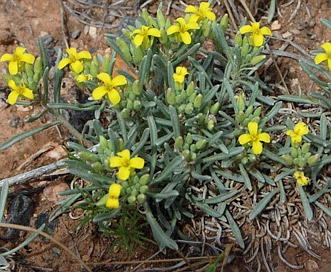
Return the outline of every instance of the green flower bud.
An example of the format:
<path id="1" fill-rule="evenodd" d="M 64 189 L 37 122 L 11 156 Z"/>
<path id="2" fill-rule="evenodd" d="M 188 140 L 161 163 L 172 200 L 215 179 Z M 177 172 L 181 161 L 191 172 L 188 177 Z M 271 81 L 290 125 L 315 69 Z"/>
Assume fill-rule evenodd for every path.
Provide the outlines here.
<path id="1" fill-rule="evenodd" d="M 100 156 L 100 154 L 104 154 L 105 150 L 106 149 L 101 146 L 97 146 L 96 149 L 97 152 Z"/>
<path id="2" fill-rule="evenodd" d="M 234 41 L 235 45 L 238 45 L 236 46 L 241 47 L 242 45 L 243 40 L 242 39 L 242 34 L 241 36 L 240 32 L 237 32 L 235 36 Z"/>
<path id="3" fill-rule="evenodd" d="M 108 194 L 104 195 L 96 204 L 96 206 L 100 207 L 101 206 L 105 206 L 108 199 Z"/>
<path id="4" fill-rule="evenodd" d="M 256 109 L 253 114 L 254 117 L 260 117 L 261 113 L 261 109 L 262 111 L 261 107 L 260 107 L 256 108 Z"/>
<path id="5" fill-rule="evenodd" d="M 178 107 L 178 111 L 179 113 L 183 113 L 185 110 L 186 105 L 183 104 Z"/>
<path id="6" fill-rule="evenodd" d="M 224 33 L 227 29 L 228 27 L 229 18 L 228 14 L 224 14 L 222 18 L 221 17 L 220 25 Z"/>
<path id="7" fill-rule="evenodd" d="M 200 112 L 197 116 L 198 122 L 198 124 L 202 124 L 203 123 L 205 119 L 205 115 L 201 113 Z"/>
<path id="8" fill-rule="evenodd" d="M 117 37 L 116 40 L 117 44 L 119 47 L 123 55 L 125 61 L 130 62 L 132 62 L 132 58 L 128 44 L 120 37 Z"/>
<path id="9" fill-rule="evenodd" d="M 194 82 L 193 81 L 191 82 L 190 83 L 187 87 L 186 92 L 188 97 L 189 95 L 189 97 L 194 93 L 195 87 Z"/>
<path id="10" fill-rule="evenodd" d="M 99 65 L 94 64 L 96 63 L 91 63 L 90 71 L 90 75 L 91 74 L 93 78 L 96 78 L 99 73 Z"/>
<path id="11" fill-rule="evenodd" d="M 121 114 L 121 116 L 125 119 L 129 119 L 131 115 L 131 111 L 128 109 L 126 108 L 122 110 L 120 114 Z"/>
<path id="12" fill-rule="evenodd" d="M 283 159 L 286 165 L 291 166 L 293 162 L 293 160 L 291 156 L 287 155 L 283 154 L 285 155 L 282 155 L 282 159 Z"/>
<path id="13" fill-rule="evenodd" d="M 106 56 L 103 56 L 102 71 L 106 73 L 110 73 L 110 57 L 108 55 L 104 55 Z"/>
<path id="14" fill-rule="evenodd" d="M 249 51 L 249 42 L 246 36 L 245 36 L 243 40 L 243 42 L 241 48 L 241 55 L 243 59 L 246 59 Z"/>
<path id="15" fill-rule="evenodd" d="M 308 153 L 303 154 L 304 159 L 307 160 L 309 160 L 307 159 L 311 157 L 311 152 L 306 152 Z"/>
<path id="16" fill-rule="evenodd" d="M 166 44 L 168 41 L 168 36 L 166 31 L 165 28 L 160 28 L 161 35 L 162 36 L 158 38 L 161 44 Z"/>
<path id="17" fill-rule="evenodd" d="M 242 123 L 245 119 L 245 113 L 243 111 L 239 111 L 235 118 L 238 123 Z"/>
<path id="18" fill-rule="evenodd" d="M 34 67 L 31 65 L 33 64 L 25 63 L 25 70 L 27 74 L 29 79 L 33 79 L 34 71 Z"/>
<path id="19" fill-rule="evenodd" d="M 114 145 L 112 141 L 110 139 L 108 142 L 107 140 L 108 149 L 112 152 L 114 149 Z"/>
<path id="20" fill-rule="evenodd" d="M 118 141 L 119 150 L 124 150 L 124 141 L 121 137 Z"/>
<path id="21" fill-rule="evenodd" d="M 140 85 L 139 80 L 135 80 L 132 85 L 132 90 L 135 95 L 140 95 L 141 91 L 141 89 Z"/>
<path id="22" fill-rule="evenodd" d="M 137 189 L 133 188 L 131 192 L 131 196 L 137 196 L 138 192 Z"/>
<path id="23" fill-rule="evenodd" d="M 129 204 L 133 204 L 136 200 L 136 196 L 130 195 L 132 196 L 127 197 L 129 198 L 127 199 Z"/>
<path id="24" fill-rule="evenodd" d="M 194 103 L 195 100 L 197 96 L 196 93 L 192 93 L 189 97 L 189 101 L 192 103 Z"/>
<path id="25" fill-rule="evenodd" d="M 192 134 L 191 133 L 187 133 L 187 135 L 185 141 L 186 143 L 190 145 L 190 143 L 191 145 L 193 141 Z"/>
<path id="26" fill-rule="evenodd" d="M 131 44 L 130 45 L 130 49 L 132 53 L 132 60 L 135 65 L 139 66 L 144 56 L 144 52 L 142 48 L 140 47 L 142 46 L 136 47 L 135 45 Z"/>
<path id="27" fill-rule="evenodd" d="M 169 88 L 166 92 L 166 98 L 169 105 L 175 105 L 176 101 L 176 97 L 175 92 L 171 89 Z"/>
<path id="28" fill-rule="evenodd" d="M 220 105 L 220 103 L 218 102 L 214 104 L 210 109 L 210 113 L 214 115 L 215 114 L 218 112 Z"/>
<path id="29" fill-rule="evenodd" d="M 98 172 L 100 172 L 104 170 L 104 169 L 103 165 L 99 162 L 95 162 L 91 164 L 91 167 Z"/>
<path id="30" fill-rule="evenodd" d="M 250 122 L 255 122 L 259 123 L 260 121 L 260 117 L 253 117 L 254 118 L 250 119 Z"/>
<path id="31" fill-rule="evenodd" d="M 175 102 L 177 105 L 181 105 L 183 102 L 183 96 L 182 95 L 179 95 L 175 96 Z"/>
<path id="32" fill-rule="evenodd" d="M 178 151 L 179 150 L 183 147 L 183 140 L 182 136 L 178 136 L 175 140 L 175 147 Z"/>
<path id="33" fill-rule="evenodd" d="M 131 31 L 126 28 L 123 28 L 122 31 L 123 36 L 125 37 L 129 40 L 131 40 Z"/>
<path id="34" fill-rule="evenodd" d="M 157 11 L 157 15 L 156 17 L 159 28 L 165 28 L 166 19 L 165 18 L 161 9 L 159 7 Z"/>
<path id="35" fill-rule="evenodd" d="M 213 130 L 214 126 L 214 121 L 212 120 L 208 120 L 207 124 L 207 128 L 209 131 Z"/>
<path id="36" fill-rule="evenodd" d="M 196 146 L 198 150 L 203 149 L 206 145 L 206 140 L 202 139 L 204 140 L 198 140 L 200 141 L 196 142 Z"/>
<path id="37" fill-rule="evenodd" d="M 149 187 L 146 185 L 144 185 L 140 187 L 140 193 L 144 194 L 148 192 Z"/>
<path id="38" fill-rule="evenodd" d="M 297 163 L 298 166 L 302 168 L 305 166 L 306 162 L 306 160 L 304 158 L 300 157 L 299 156 Z"/>
<path id="39" fill-rule="evenodd" d="M 197 155 L 195 152 L 192 152 L 191 155 L 191 161 L 194 161 L 196 159 Z"/>
<path id="40" fill-rule="evenodd" d="M 304 154 L 308 152 L 309 152 L 310 148 L 310 143 L 304 143 L 301 148 L 302 153 Z"/>
<path id="41" fill-rule="evenodd" d="M 42 68 L 42 62 L 40 57 L 36 58 L 34 65 L 34 73 L 33 78 L 34 82 L 39 82 L 40 78 L 41 80 Z"/>
<path id="42" fill-rule="evenodd" d="M 95 162 L 99 161 L 99 156 L 96 154 L 89 151 L 80 151 L 79 153 L 78 151 L 78 156 L 83 160 L 89 162 Z"/>
<path id="43" fill-rule="evenodd" d="M 251 65 L 255 66 L 256 65 L 263 61 L 266 57 L 266 55 L 257 55 L 259 56 L 254 56 L 251 60 L 251 62 L 250 60 Z"/>
<path id="44" fill-rule="evenodd" d="M 194 101 L 194 108 L 200 108 L 202 104 L 203 96 L 202 94 L 198 94 Z"/>
<path id="45" fill-rule="evenodd" d="M 185 114 L 191 114 L 192 113 L 194 109 L 192 103 L 187 104 L 185 107 L 185 111 L 184 109 Z"/>
<path id="46" fill-rule="evenodd" d="M 99 140 L 100 146 L 104 149 L 108 148 L 107 147 L 107 141 L 105 137 L 101 135 L 99 136 Z"/>
<path id="47" fill-rule="evenodd" d="M 319 158 L 319 156 L 320 155 L 316 154 L 312 156 L 310 156 L 307 160 L 307 164 L 308 162 L 309 166 L 311 166 L 317 162 Z"/>
<path id="48" fill-rule="evenodd" d="M 255 162 L 257 158 L 255 154 L 250 154 L 248 158 L 250 162 Z"/>
<path id="49" fill-rule="evenodd" d="M 140 177 L 139 182 L 141 185 L 145 185 L 148 184 L 150 178 L 149 174 L 144 174 L 144 175 Z"/>
<path id="50" fill-rule="evenodd" d="M 298 156 L 298 152 L 297 148 L 291 147 L 291 157 L 293 158 L 297 158 Z"/>
<path id="51" fill-rule="evenodd" d="M 126 190 L 129 186 L 129 183 L 126 181 L 121 181 L 122 188 Z"/>
<path id="52" fill-rule="evenodd" d="M 142 106 L 141 101 L 135 100 L 133 103 L 133 107 L 135 111 L 138 111 L 142 109 Z"/>
<path id="53" fill-rule="evenodd" d="M 206 20 L 205 20 L 201 29 L 202 29 L 202 36 L 207 37 L 210 35 L 211 27 L 211 22 Z"/>
<path id="54" fill-rule="evenodd" d="M 131 111 L 133 108 L 133 102 L 130 100 L 128 100 L 127 103 L 126 108 Z"/>
<path id="55" fill-rule="evenodd" d="M 186 149 L 186 150 L 183 151 L 182 154 L 184 158 L 186 161 L 190 161 L 191 160 L 190 151 Z"/>
<path id="56" fill-rule="evenodd" d="M 191 144 L 190 146 L 190 150 L 191 152 L 195 152 L 197 150 L 196 145 L 197 144 Z"/>
<path id="57" fill-rule="evenodd" d="M 139 194 L 137 197 L 138 202 L 141 204 L 143 204 L 146 200 L 146 196 L 143 194 Z"/>
<path id="58" fill-rule="evenodd" d="M 248 116 L 253 113 L 253 105 L 252 105 L 248 106 L 248 107 L 245 112 L 246 116 Z"/>
<path id="59" fill-rule="evenodd" d="M 242 165 L 243 164 L 247 164 L 248 162 L 248 158 L 247 157 L 243 157 L 241 160 Z"/>

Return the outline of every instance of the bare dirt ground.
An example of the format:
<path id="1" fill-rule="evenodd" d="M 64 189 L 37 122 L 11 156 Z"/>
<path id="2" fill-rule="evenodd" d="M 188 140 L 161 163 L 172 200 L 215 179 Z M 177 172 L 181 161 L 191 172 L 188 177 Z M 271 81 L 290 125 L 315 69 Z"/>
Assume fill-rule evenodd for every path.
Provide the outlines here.
<path id="1" fill-rule="evenodd" d="M 93 27 L 98 23 L 81 23 L 65 8 L 65 4 L 69 5 L 71 1 L 39 0 L 0 0 L 1 5 L 0 14 L 0 55 L 13 52 L 14 48 L 22 42 L 32 54 L 38 55 L 36 43 L 37 37 L 48 35 L 53 39 L 52 46 L 60 46 L 64 49 L 67 43 L 82 50 L 88 50 L 102 48 L 108 48 L 102 36 L 107 31 L 116 31 L 116 29 L 102 29 Z M 307 53 L 313 49 L 319 48 L 322 43 L 331 40 L 331 32 L 321 25 L 319 18 L 325 18 L 330 19 L 329 11 L 331 7 L 330 0 L 322 0 L 318 1 L 310 0 L 302 1 L 278 1 L 278 13 L 271 24 L 275 38 L 270 41 L 271 47 L 278 48 L 285 44 L 284 51 L 302 55 L 304 54 L 287 42 L 278 39 L 291 40 Z M 152 245 L 145 249 L 137 248 L 132 256 L 123 255 L 120 251 L 110 256 L 107 249 L 112 239 L 103 237 L 90 224 L 75 232 L 74 227 L 78 222 L 71 214 L 65 214 L 58 219 L 54 237 L 71 249 L 86 263 L 92 265 L 94 271 L 133 271 L 137 264 L 124 265 L 120 264 L 110 265 L 109 261 L 138 260 L 148 259 L 158 248 Z M 58 160 L 64 157 L 62 146 L 66 139 L 66 134 L 58 128 L 52 128 L 28 139 L 24 140 L 0 153 L 0 179 L 10 177 Z M 38 239 L 20 252 L 21 263 L 15 261 L 13 271 L 81 271 L 76 262 L 52 243 Z M 8 106 L 5 101 L 8 91 L 0 79 L 0 142 L 4 142 L 19 133 L 47 122 L 47 117 L 32 124 L 25 123 L 24 119 L 38 109 L 32 109 L 15 106 Z M 22 191 L 34 191 L 29 196 L 35 200 L 35 207 L 32 224 L 41 213 L 50 213 L 56 206 L 57 197 L 54 192 L 68 188 L 68 183 L 62 176 L 55 180 L 40 180 L 11 188 L 12 194 Z M 265 73 L 270 74 L 271 80 L 282 85 L 282 76 L 290 93 L 308 93 L 313 89 L 313 84 L 301 70 L 295 58 L 275 57 L 282 75 L 272 72 L 276 69 L 273 63 Z M 331 261 L 330 250 L 316 247 L 316 252 L 321 256 L 320 260 L 312 258 L 299 248 L 288 252 L 286 256 L 289 262 L 304 265 L 303 271 L 329 271 Z M 257 5 L 251 9 L 264 19 L 269 1 L 254 1 Z M 237 259 L 224 271 L 239 271 L 245 269 L 241 260 Z M 124 1 L 126 6 L 130 8 L 129 16 L 135 16 L 134 1 Z M 216 3 L 214 9 L 219 16 L 225 13 L 224 6 Z M 279 261 L 277 271 L 295 271 Z M 17 241 L 4 241 L 0 240 L 0 246 L 13 247 Z M 156 10 L 158 0 L 147 6 L 152 12 Z M 238 10 L 242 12 L 241 18 L 247 15 L 237 0 Z M 0 64 L 0 73 L 4 71 L 6 65 Z M 114 18 L 113 25 L 118 24 L 121 20 Z M 177 13 L 176 9 L 171 9 L 171 15 Z M 91 13 L 90 16 L 98 17 L 98 14 Z M 179 3 L 175 3 L 178 7 L 185 8 Z M 168 1 L 165 1 L 163 6 L 167 7 Z M 102 23 L 104 17 L 99 19 Z"/>

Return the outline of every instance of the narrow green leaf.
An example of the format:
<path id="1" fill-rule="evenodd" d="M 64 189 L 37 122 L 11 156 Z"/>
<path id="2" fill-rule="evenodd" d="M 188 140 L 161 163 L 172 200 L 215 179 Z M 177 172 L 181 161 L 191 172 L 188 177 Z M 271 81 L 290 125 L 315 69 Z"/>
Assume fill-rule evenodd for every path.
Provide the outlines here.
<path id="1" fill-rule="evenodd" d="M 224 202 L 229 199 L 233 197 L 240 192 L 234 189 L 233 190 L 229 190 L 229 191 L 225 193 L 221 193 L 221 194 L 214 197 L 209 198 L 205 200 L 205 203 L 208 204 L 216 204 Z"/>
<path id="2" fill-rule="evenodd" d="M 179 56 L 176 60 L 172 62 L 172 66 L 175 67 L 178 65 L 179 65 L 188 58 L 188 56 L 195 54 L 199 49 L 200 47 L 200 43 L 197 43 L 188 50 Z"/>
<path id="3" fill-rule="evenodd" d="M 29 130 L 30 131 L 24 132 L 13 137 L 8 140 L 0 145 L 0 151 L 4 150 L 10 147 L 14 144 L 24 139 L 32 136 L 40 132 L 56 125 L 60 124 L 59 120 L 50 124 L 48 124 L 44 126 Z"/>
<path id="4" fill-rule="evenodd" d="M 279 192 L 279 188 L 276 188 L 264 197 L 261 201 L 257 203 L 251 212 L 249 216 L 249 220 L 254 220 L 256 216 L 258 216 L 265 208 L 274 196 Z"/>
<path id="5" fill-rule="evenodd" d="M 268 12 L 267 22 L 270 23 L 272 20 L 275 14 L 276 6 L 276 0 L 271 0 L 270 6 Z"/>
<path id="6" fill-rule="evenodd" d="M 320 19 L 320 20 L 325 26 L 331 30 L 331 21 L 327 19 L 323 18 Z"/>
<path id="7" fill-rule="evenodd" d="M 313 104 L 311 105 L 318 104 L 318 100 L 313 98 L 310 96 L 306 96 L 288 95 L 281 95 L 277 97 L 280 100 L 297 103 L 308 104 Z"/>
<path id="8" fill-rule="evenodd" d="M 179 195 L 179 192 L 175 190 L 170 190 L 170 191 L 158 193 L 156 194 L 150 194 L 154 199 L 155 197 L 156 202 L 159 202 L 165 199 L 172 198 L 170 197 L 175 197 Z"/>
<path id="9" fill-rule="evenodd" d="M 313 216 L 313 212 L 310 205 L 309 201 L 305 192 L 302 186 L 298 185 L 297 184 L 299 191 L 301 200 L 305 213 L 306 216 L 308 220 L 312 220 Z"/>
<path id="10" fill-rule="evenodd" d="M 170 117 L 172 122 L 173 132 L 174 130 L 174 135 L 175 139 L 181 135 L 180 132 L 180 125 L 178 115 L 175 107 L 174 107 L 170 105 L 169 108 Z"/>
<path id="11" fill-rule="evenodd" d="M 239 168 L 244 180 L 245 186 L 246 184 L 247 189 L 251 191 L 252 189 L 252 187 L 250 179 L 246 170 L 242 164 L 239 164 Z"/>
<path id="12" fill-rule="evenodd" d="M 155 121 L 153 117 L 153 115 L 148 115 L 147 120 L 150 131 L 150 135 L 151 143 L 152 146 L 156 146 L 157 138 L 157 134 L 158 134 L 156 125 Z"/>
<path id="13" fill-rule="evenodd" d="M 137 155 L 144 146 L 146 143 L 150 135 L 150 130 L 149 128 L 145 128 L 145 130 L 144 130 L 139 142 L 137 145 L 134 145 L 134 148 L 131 156 L 133 157 L 133 156 Z"/>
<path id="14" fill-rule="evenodd" d="M 106 220 L 107 221 L 111 220 L 112 219 L 119 213 L 121 209 L 115 209 L 111 211 L 106 213 L 99 214 L 94 217 L 92 221 L 94 222 L 92 223 L 96 223 L 101 222 Z"/>
<path id="15" fill-rule="evenodd" d="M 150 182 L 150 184 L 155 184 L 167 178 L 171 180 L 171 175 L 170 174 L 174 172 L 174 171 L 183 161 L 183 160 L 182 156 L 177 156 L 168 164 L 166 166 L 162 172 L 157 176 L 156 177 L 155 179 Z M 182 168 L 181 170 L 183 170 Z"/>
<path id="16" fill-rule="evenodd" d="M 260 125 L 262 127 L 277 114 L 282 106 L 282 102 L 277 102 L 269 112 L 268 110 L 268 112 L 264 118 L 263 117 Z"/>
<path id="17" fill-rule="evenodd" d="M 9 185 L 8 181 L 4 181 L 2 185 L 1 193 L 0 198 L 0 222 L 3 222 L 4 216 L 3 218 L 7 199 L 9 189 Z"/>
<path id="18" fill-rule="evenodd" d="M 225 212 L 225 215 L 229 224 L 231 228 L 235 238 L 241 248 L 243 249 L 245 248 L 245 244 L 241 234 L 241 232 L 237 224 L 233 218 L 231 214 L 227 209 Z"/>
<path id="19" fill-rule="evenodd" d="M 217 218 L 221 217 L 223 215 L 221 214 L 217 211 L 209 206 L 208 204 L 197 201 L 195 201 L 193 202 L 195 206 L 203 212 L 210 216 Z"/>

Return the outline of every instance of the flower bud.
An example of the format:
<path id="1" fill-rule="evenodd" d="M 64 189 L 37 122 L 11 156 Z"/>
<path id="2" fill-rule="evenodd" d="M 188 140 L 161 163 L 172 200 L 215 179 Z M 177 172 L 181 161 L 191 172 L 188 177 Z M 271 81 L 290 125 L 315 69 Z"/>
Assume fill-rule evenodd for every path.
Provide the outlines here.
<path id="1" fill-rule="evenodd" d="M 194 108 L 200 108 L 202 104 L 203 95 L 202 94 L 198 94 L 194 101 Z"/>
<path id="2" fill-rule="evenodd" d="M 218 102 L 214 104 L 210 109 L 210 113 L 214 115 L 215 114 L 218 112 L 220 105 L 220 103 Z"/>
<path id="3" fill-rule="evenodd" d="M 129 204 L 133 204 L 136 200 L 136 196 L 132 195 L 127 198 L 129 199 L 127 199 Z"/>
<path id="4" fill-rule="evenodd" d="M 281 156 L 283 157 L 282 158 L 287 166 L 291 166 L 293 162 L 293 161 L 292 157 L 286 154 L 285 154 Z"/>
<path id="5" fill-rule="evenodd" d="M 96 204 L 96 206 L 100 207 L 101 206 L 105 206 L 108 199 L 108 194 L 104 195 Z"/>
<path id="6" fill-rule="evenodd" d="M 235 45 L 238 45 L 236 46 L 241 47 L 242 45 L 243 40 L 242 39 L 242 34 L 241 36 L 240 32 L 237 32 L 235 36 L 234 41 Z"/>
<path id="7" fill-rule="evenodd" d="M 260 107 L 256 108 L 256 109 L 253 114 L 254 117 L 260 117 L 261 113 L 261 107 Z"/>
<path id="8" fill-rule="evenodd" d="M 310 143 L 304 143 L 301 148 L 303 154 L 308 153 L 310 149 Z"/>
<path id="9" fill-rule="evenodd" d="M 229 18 L 228 14 L 224 14 L 222 18 L 221 17 L 220 25 L 224 33 L 227 29 L 228 27 Z"/>
<path id="10" fill-rule="evenodd" d="M 138 192 L 136 188 L 133 188 L 131 191 L 131 196 L 137 196 Z"/>
<path id="11" fill-rule="evenodd" d="M 239 111 L 235 118 L 237 122 L 242 123 L 245 119 L 245 113 L 243 111 Z"/>
<path id="12" fill-rule="evenodd" d="M 248 115 L 252 114 L 253 110 L 253 105 L 252 105 L 248 106 L 248 107 L 245 112 L 246 116 L 250 116 Z"/>
<path id="13" fill-rule="evenodd" d="M 208 20 L 209 21 L 205 20 L 202 27 L 201 26 L 202 32 L 202 36 L 204 37 L 208 37 L 210 35 L 211 29 L 211 22 Z"/>
<path id="14" fill-rule="evenodd" d="M 183 146 L 183 140 L 182 136 L 178 136 L 175 140 L 175 146 L 176 150 L 180 150 Z"/>
<path id="15" fill-rule="evenodd" d="M 190 161 L 191 160 L 190 151 L 186 149 L 186 150 L 183 151 L 182 154 L 184 158 L 186 161 Z"/>
<path id="16" fill-rule="evenodd" d="M 168 36 L 166 31 L 165 28 L 160 28 L 161 35 L 162 36 L 157 39 L 159 40 L 161 44 L 166 44 L 168 41 Z"/>
<path id="17" fill-rule="evenodd" d="M 126 28 L 123 28 L 122 31 L 123 36 L 127 38 L 129 41 L 131 38 L 131 31 Z"/>
<path id="18" fill-rule="evenodd" d="M 187 87 L 186 92 L 189 97 L 193 94 L 195 89 L 194 82 L 193 81 L 191 82 L 190 83 Z"/>
<path id="19" fill-rule="evenodd" d="M 144 186 L 141 186 L 139 190 L 140 192 L 140 193 L 144 194 L 148 192 L 148 188 L 149 189 L 147 185 L 142 185 Z"/>
<path id="20" fill-rule="evenodd" d="M 293 158 L 297 158 L 298 156 L 298 152 L 297 148 L 291 147 L 291 157 Z"/>
<path id="21" fill-rule="evenodd" d="M 175 105 L 176 103 L 176 97 L 175 93 L 172 89 L 168 88 L 168 90 L 166 92 L 166 98 L 169 105 Z"/>
<path id="22" fill-rule="evenodd" d="M 106 138 L 102 135 L 99 136 L 99 140 L 100 146 L 104 149 L 108 148 L 107 147 L 107 142 Z"/>
<path id="23" fill-rule="evenodd" d="M 125 61 L 130 62 L 132 61 L 132 58 L 128 44 L 120 37 L 117 37 L 116 40 L 117 44 L 119 47 L 123 55 Z"/>
<path id="24" fill-rule="evenodd" d="M 246 60 L 247 58 L 247 56 L 249 52 L 249 43 L 246 36 L 245 38 L 244 36 L 243 42 L 241 48 L 241 54 L 242 58 Z"/>
<path id="25" fill-rule="evenodd" d="M 187 133 L 187 135 L 185 141 L 186 143 L 190 145 L 190 143 L 191 145 L 193 141 L 192 134 L 191 133 Z"/>
<path id="26" fill-rule="evenodd" d="M 142 106 L 141 101 L 137 100 L 136 99 L 133 103 L 133 107 L 135 111 L 138 111 L 142 109 Z"/>
<path id="27" fill-rule="evenodd" d="M 132 85 L 132 92 L 136 95 L 140 95 L 141 91 L 141 89 L 140 85 L 139 80 L 135 80 Z"/>
<path id="28" fill-rule="evenodd" d="M 209 131 L 213 130 L 214 126 L 214 121 L 212 120 L 208 120 L 207 124 L 207 128 Z"/>
<path id="29" fill-rule="evenodd" d="M 93 78 L 96 78 L 99 73 L 99 66 L 94 63 L 91 63 L 90 71 L 90 75 L 91 74 Z"/>
<path id="30" fill-rule="evenodd" d="M 144 56 L 144 53 L 142 48 L 140 47 L 142 46 L 136 47 L 135 45 L 131 44 L 130 43 L 130 48 L 132 55 L 132 60 L 135 65 L 139 66 Z"/>
<path id="31" fill-rule="evenodd" d="M 198 150 L 203 149 L 206 145 L 206 140 L 202 139 L 204 140 L 198 140 L 200 141 L 196 142 L 196 146 Z"/>
<path id="32" fill-rule="evenodd" d="M 251 65 L 255 66 L 256 65 L 263 61 L 266 57 L 266 55 L 257 55 L 259 56 L 254 56 L 251 60 L 251 62 L 250 60 Z"/>
<path id="33" fill-rule="evenodd" d="M 79 153 L 78 151 L 78 156 L 83 160 L 89 162 L 95 162 L 99 161 L 99 156 L 96 154 L 89 151 L 80 151 Z"/>
<path id="34" fill-rule="evenodd" d="M 197 149 L 195 144 L 191 144 L 190 146 L 190 150 L 191 152 L 195 152 L 196 150 Z"/>
<path id="35" fill-rule="evenodd" d="M 305 160 L 306 160 L 311 157 L 311 152 L 306 152 L 308 153 L 304 153 L 302 154 Z"/>
<path id="36" fill-rule="evenodd" d="M 143 204 L 146 200 L 146 196 L 143 194 L 139 194 L 137 197 L 138 202 L 141 204 Z"/>
<path id="37" fill-rule="evenodd" d="M 141 185 L 145 185 L 148 184 L 150 178 L 149 174 L 144 174 L 144 175 L 140 177 L 139 182 Z"/>
<path id="38" fill-rule="evenodd" d="M 298 166 L 302 168 L 305 166 L 306 162 L 306 161 L 303 157 L 299 157 L 297 163 Z"/>
<path id="39" fill-rule="evenodd" d="M 106 56 L 103 56 L 102 68 L 102 72 L 109 73 L 110 73 L 110 57 L 108 55 L 104 55 Z"/>
<path id="40" fill-rule="evenodd" d="M 194 109 L 192 103 L 188 103 L 185 107 L 185 111 L 184 109 L 185 114 L 191 114 L 192 113 Z"/>
<path id="41" fill-rule="evenodd" d="M 104 169 L 103 165 L 99 162 L 95 162 L 91 164 L 91 167 L 98 172 L 100 172 L 104 170 Z"/>
<path id="42" fill-rule="evenodd" d="M 317 162 L 319 158 L 319 156 L 320 155 L 316 154 L 312 156 L 310 156 L 307 160 L 307 164 L 308 162 L 309 166 L 311 166 Z"/>
<path id="43" fill-rule="evenodd" d="M 159 28 L 164 28 L 165 26 L 166 20 L 161 9 L 162 8 L 158 8 L 157 12 L 157 16 L 156 17 Z"/>
<path id="44" fill-rule="evenodd" d="M 123 118 L 126 119 L 130 118 L 131 114 L 130 110 L 126 108 L 124 109 L 120 112 L 120 113 Z"/>

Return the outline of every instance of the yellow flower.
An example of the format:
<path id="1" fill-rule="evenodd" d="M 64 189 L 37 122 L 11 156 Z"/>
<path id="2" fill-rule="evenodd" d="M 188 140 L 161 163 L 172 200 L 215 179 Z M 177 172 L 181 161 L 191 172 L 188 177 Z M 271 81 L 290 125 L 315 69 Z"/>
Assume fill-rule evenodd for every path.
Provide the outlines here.
<path id="1" fill-rule="evenodd" d="M 65 50 L 68 54 L 69 56 L 69 58 L 65 58 L 60 61 L 58 65 L 58 69 L 63 69 L 65 66 L 70 65 L 70 69 L 76 73 L 78 74 L 82 72 L 84 68 L 84 67 L 81 61 L 79 60 L 86 59 L 91 59 L 91 54 L 87 51 L 82 51 L 78 53 L 77 54 L 76 48 L 69 48 Z"/>
<path id="2" fill-rule="evenodd" d="M 241 34 L 251 33 L 252 39 L 252 44 L 257 47 L 262 46 L 264 42 L 264 37 L 265 35 L 270 36 L 272 36 L 272 32 L 271 31 L 268 27 L 264 27 L 260 28 L 260 23 L 258 22 L 251 22 L 251 25 L 246 25 L 241 27 L 239 31 L 240 31 Z"/>
<path id="3" fill-rule="evenodd" d="M 119 208 L 119 198 L 121 191 L 122 187 L 120 184 L 114 183 L 110 185 L 109 189 L 108 198 L 106 203 L 106 207 L 111 209 L 115 209 Z"/>
<path id="4" fill-rule="evenodd" d="M 190 44 L 191 42 L 191 36 L 189 32 L 187 31 L 195 29 L 199 29 L 199 25 L 195 22 L 191 21 L 190 22 L 186 22 L 184 18 L 181 17 L 175 20 L 175 24 L 169 27 L 167 31 L 168 36 L 169 35 L 176 34 L 177 36 L 178 41 L 183 42 L 186 44 Z"/>
<path id="5" fill-rule="evenodd" d="M 288 130 L 286 133 L 287 136 L 288 134 L 291 138 L 293 144 L 297 144 L 301 143 L 302 139 L 302 136 L 308 134 L 309 132 L 309 130 L 307 126 L 304 122 L 299 122 L 301 123 L 296 124 L 294 128 L 294 130 Z"/>
<path id="6" fill-rule="evenodd" d="M 75 78 L 78 83 L 81 83 L 85 81 L 91 81 L 93 80 L 93 76 L 89 74 L 88 75 L 82 74 L 79 75 Z"/>
<path id="7" fill-rule="evenodd" d="M 216 15 L 211 11 L 213 10 L 209 7 L 210 5 L 210 3 L 206 2 L 201 2 L 200 5 L 199 10 L 197 7 L 190 5 L 189 4 L 185 10 L 186 13 L 193 13 L 191 16 L 192 20 L 196 22 L 199 22 L 206 18 L 212 21 L 215 21 L 216 17 Z"/>
<path id="8" fill-rule="evenodd" d="M 122 180 L 127 180 L 129 177 L 134 171 L 134 169 L 142 169 L 144 166 L 144 159 L 143 159 L 139 157 L 135 157 L 130 159 L 130 150 L 126 149 L 122 151 L 117 153 L 118 156 L 111 157 L 110 160 L 110 167 L 119 167 L 118 178 Z"/>
<path id="9" fill-rule="evenodd" d="M 133 41 L 136 46 L 140 46 L 142 45 L 144 49 L 145 49 L 149 47 L 153 44 L 153 41 L 154 37 L 161 37 L 161 31 L 156 28 L 154 28 L 146 26 L 142 26 L 141 29 L 135 29 L 131 35 L 131 36 L 135 36 L 134 37 Z"/>
<path id="10" fill-rule="evenodd" d="M 22 83 L 22 85 L 16 85 L 16 83 L 12 80 L 11 79 L 8 83 L 8 85 L 12 90 L 8 97 L 8 103 L 11 105 L 15 104 L 18 98 L 20 97 L 24 97 L 32 100 L 33 98 L 34 100 L 34 96 L 33 92 Z"/>
<path id="11" fill-rule="evenodd" d="M 10 75 L 16 75 L 18 72 L 22 62 L 28 63 L 31 64 L 34 62 L 35 58 L 34 56 L 28 53 L 26 53 L 24 52 L 28 49 L 21 47 L 18 46 L 15 50 L 13 54 L 13 55 L 7 53 L 1 56 L 0 61 L 1 62 L 5 61 L 9 61 L 9 67 L 8 67 Z"/>
<path id="12" fill-rule="evenodd" d="M 319 64 L 324 61 L 329 69 L 331 70 L 331 43 L 327 42 L 321 45 L 321 46 L 325 51 L 324 53 L 320 53 L 316 55 L 315 59 L 315 63 L 318 64 Z"/>
<path id="13" fill-rule="evenodd" d="M 296 179 L 297 183 L 301 186 L 305 186 L 309 184 L 310 180 L 309 178 L 305 176 L 303 171 L 296 171 L 293 175 Z"/>
<path id="14" fill-rule="evenodd" d="M 270 135 L 266 133 L 261 133 L 258 128 L 258 123 L 256 122 L 249 122 L 248 125 L 248 130 L 249 132 L 240 136 L 238 140 L 241 145 L 251 144 L 253 153 L 257 155 L 262 153 L 263 149 L 263 146 L 261 142 L 264 142 L 269 143 L 270 141 Z"/>
<path id="15" fill-rule="evenodd" d="M 114 87 L 124 85 L 128 82 L 127 81 L 125 77 L 121 75 L 117 76 L 112 79 L 109 74 L 105 73 L 101 73 L 97 75 L 97 78 L 104 82 L 104 85 L 96 88 L 92 93 L 93 99 L 97 100 L 101 99 L 104 95 L 107 95 L 109 100 L 110 100 L 113 105 L 117 105 L 120 101 L 120 95 L 118 91 Z"/>
<path id="16" fill-rule="evenodd" d="M 176 68 L 176 73 L 173 74 L 174 81 L 180 83 L 181 85 L 184 81 L 185 76 L 189 74 L 187 71 L 187 69 L 188 68 L 179 66 L 177 67 Z"/>

